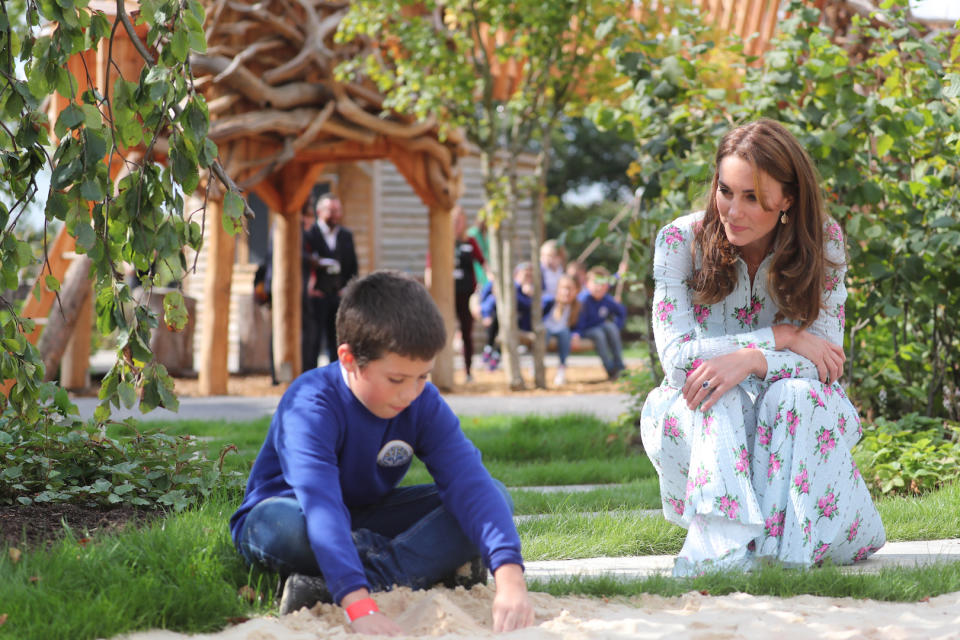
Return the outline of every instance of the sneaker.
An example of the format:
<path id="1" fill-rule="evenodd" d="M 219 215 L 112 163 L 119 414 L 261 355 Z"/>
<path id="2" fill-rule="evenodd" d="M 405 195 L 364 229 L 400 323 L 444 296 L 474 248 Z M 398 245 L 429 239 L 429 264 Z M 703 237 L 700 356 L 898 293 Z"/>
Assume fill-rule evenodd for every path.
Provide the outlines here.
<path id="1" fill-rule="evenodd" d="M 469 373 L 467 373 L 465 379 L 465 383 L 469 384 L 474 382 L 474 380 L 473 376 Z"/>
<path id="2" fill-rule="evenodd" d="M 488 572 L 480 556 L 473 558 L 470 562 L 466 563 L 453 572 L 442 579 L 442 584 L 446 587 L 452 589 L 459 587 L 469 589 L 476 584 L 487 584 L 488 580 Z"/>
<path id="3" fill-rule="evenodd" d="M 553 381 L 554 386 L 561 386 L 565 384 L 566 380 L 565 367 L 561 365 L 558 368 Z"/>
<path id="4" fill-rule="evenodd" d="M 498 368 L 500 360 L 500 353 L 494 349 L 491 353 L 490 358 L 487 364 L 490 371 L 494 371 Z"/>
<path id="5" fill-rule="evenodd" d="M 482 354 L 482 360 L 485 365 L 489 366 L 493 350 L 491 346 L 488 345 L 484 347 Z"/>
<path id="6" fill-rule="evenodd" d="M 285 615 L 299 610 L 304 607 L 311 608 L 319 602 L 326 603 L 332 603 L 333 599 L 322 576 L 310 576 L 293 572 L 283 582 L 282 593 L 279 604 L 279 615 Z"/>

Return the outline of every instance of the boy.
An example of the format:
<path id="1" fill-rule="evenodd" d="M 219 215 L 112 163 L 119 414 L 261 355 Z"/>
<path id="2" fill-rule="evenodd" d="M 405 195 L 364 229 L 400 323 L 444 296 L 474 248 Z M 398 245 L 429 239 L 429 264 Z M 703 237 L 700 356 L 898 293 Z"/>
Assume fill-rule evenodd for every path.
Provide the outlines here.
<path id="1" fill-rule="evenodd" d="M 503 632 L 533 624 L 533 611 L 526 591 L 519 540 L 505 492 L 482 466 L 479 452 L 461 432 L 457 418 L 427 378 L 446 339 L 442 318 L 425 288 L 411 278 L 397 272 L 381 271 L 352 282 L 346 290 L 336 319 L 339 361 L 299 376 L 282 397 L 264 444 L 252 468 L 243 503 L 229 522 L 234 542 L 246 561 L 282 575 L 281 615 L 324 599 L 343 606 L 356 632 L 395 635 L 403 630 L 379 611 L 369 592 L 390 590 L 394 585 L 427 588 L 451 576 L 458 567 L 480 556 L 493 573 L 497 591 L 493 606 L 494 630 Z M 415 453 L 425 463 L 437 484 L 397 488 Z"/>
<path id="2" fill-rule="evenodd" d="M 577 298 L 580 303 L 580 312 L 577 324 L 574 330 L 574 344 L 576 345 L 580 336 L 592 340 L 609 378 L 616 379 L 625 367 L 622 358 L 622 346 L 620 333 L 625 324 L 626 314 L 625 307 L 608 294 L 610 275 L 609 271 L 600 265 L 590 269 L 587 273 L 585 289 L 578 294 Z"/>

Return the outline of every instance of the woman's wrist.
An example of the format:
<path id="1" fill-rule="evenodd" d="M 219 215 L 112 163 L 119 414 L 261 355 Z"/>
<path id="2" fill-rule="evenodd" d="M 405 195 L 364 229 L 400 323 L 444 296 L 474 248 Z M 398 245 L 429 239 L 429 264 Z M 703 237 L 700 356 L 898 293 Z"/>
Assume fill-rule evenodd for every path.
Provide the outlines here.
<path id="1" fill-rule="evenodd" d="M 773 326 L 772 329 L 774 335 L 775 349 L 780 350 L 790 349 L 798 330 L 795 326 L 788 324 L 779 324 Z"/>

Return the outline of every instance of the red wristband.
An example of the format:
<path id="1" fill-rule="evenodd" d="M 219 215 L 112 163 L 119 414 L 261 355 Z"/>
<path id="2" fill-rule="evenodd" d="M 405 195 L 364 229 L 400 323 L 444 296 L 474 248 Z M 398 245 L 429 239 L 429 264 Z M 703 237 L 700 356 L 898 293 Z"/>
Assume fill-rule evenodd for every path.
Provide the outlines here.
<path id="1" fill-rule="evenodd" d="M 370 597 L 356 601 L 345 608 L 346 613 L 351 622 L 355 621 L 357 619 L 374 613 L 379 612 L 376 602 Z"/>

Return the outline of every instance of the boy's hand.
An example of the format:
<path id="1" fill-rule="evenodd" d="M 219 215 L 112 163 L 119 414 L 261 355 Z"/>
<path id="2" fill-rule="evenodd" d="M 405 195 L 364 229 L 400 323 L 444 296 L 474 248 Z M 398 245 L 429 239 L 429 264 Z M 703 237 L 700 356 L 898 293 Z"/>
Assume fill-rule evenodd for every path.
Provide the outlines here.
<path id="1" fill-rule="evenodd" d="M 494 627 L 494 632 L 501 632 L 510 631 L 527 627 L 534 623 L 534 611 L 528 597 L 527 590 L 522 568 L 516 564 L 503 564 L 494 573 L 496 592 L 492 610 Z"/>
<path id="2" fill-rule="evenodd" d="M 350 626 L 356 633 L 394 636 L 403 635 L 404 631 L 391 619 L 381 612 L 375 612 L 355 619 Z M 355 602 L 370 597 L 369 590 L 362 588 L 349 593 L 341 600 L 341 606 L 345 609 Z"/>
<path id="3" fill-rule="evenodd" d="M 355 619 L 351 624 L 353 631 L 361 634 L 394 636 L 404 635 L 404 631 L 391 619 L 381 612 L 378 612 Z"/>

